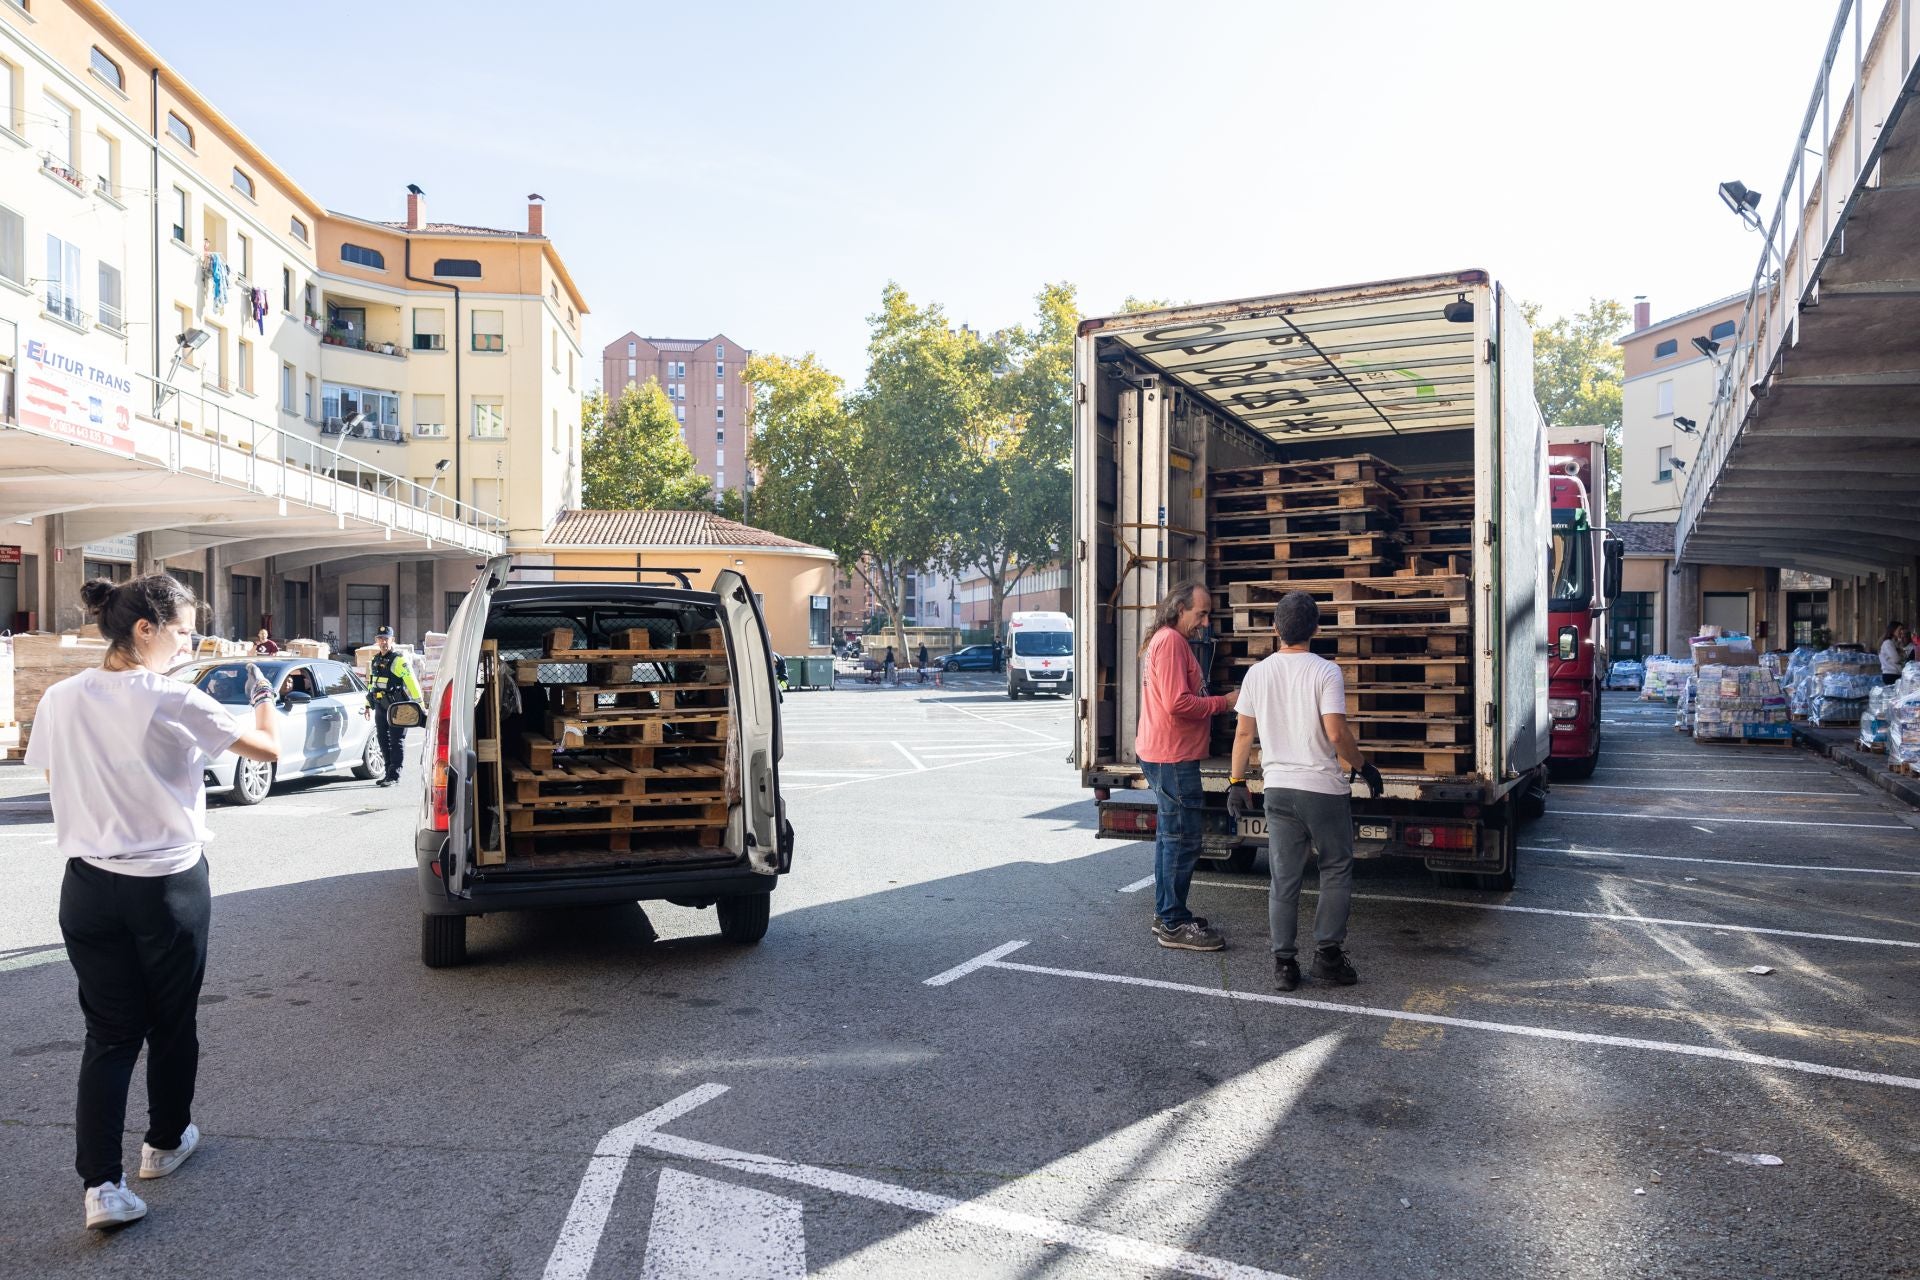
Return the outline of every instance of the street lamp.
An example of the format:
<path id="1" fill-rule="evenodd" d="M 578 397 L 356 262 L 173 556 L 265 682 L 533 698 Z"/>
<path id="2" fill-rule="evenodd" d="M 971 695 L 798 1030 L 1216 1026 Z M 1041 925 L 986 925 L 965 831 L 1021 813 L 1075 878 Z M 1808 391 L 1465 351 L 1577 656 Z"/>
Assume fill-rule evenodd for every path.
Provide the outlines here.
<path id="1" fill-rule="evenodd" d="M 1720 351 L 1720 343 L 1710 338 L 1702 336 L 1696 336 L 1691 339 L 1691 344 L 1704 356 L 1712 358 Z"/>
<path id="2" fill-rule="evenodd" d="M 190 353 L 197 350 L 209 340 L 210 334 L 205 330 L 191 327 L 177 335 L 173 357 L 161 386 L 156 391 L 156 413 L 165 403 L 167 398 L 178 390 L 170 384 L 178 369 Z"/>
<path id="3" fill-rule="evenodd" d="M 432 502 L 436 495 L 437 484 L 450 465 L 450 459 L 444 458 L 435 463 L 432 476 L 427 490 L 427 505 L 431 507 Z"/>
<path id="4" fill-rule="evenodd" d="M 1675 427 L 1684 433 L 1691 434 L 1697 434 L 1698 425 L 1696 421 L 1690 418 L 1682 416 L 1675 416 L 1672 421 Z"/>

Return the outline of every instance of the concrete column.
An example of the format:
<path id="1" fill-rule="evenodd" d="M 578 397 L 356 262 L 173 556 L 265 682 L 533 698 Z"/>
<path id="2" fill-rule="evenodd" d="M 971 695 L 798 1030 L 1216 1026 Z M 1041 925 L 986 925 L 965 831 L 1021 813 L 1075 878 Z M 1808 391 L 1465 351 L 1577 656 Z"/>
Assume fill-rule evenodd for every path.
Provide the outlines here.
<path id="1" fill-rule="evenodd" d="M 80 598 L 80 588 L 84 580 L 84 552 L 80 546 L 67 547 L 65 515 L 53 515 L 50 519 L 48 590 L 42 609 L 41 626 L 45 629 L 58 632 L 74 630 L 87 620 Z"/>
<path id="2" fill-rule="evenodd" d="M 1689 640 L 1698 633 L 1701 622 L 1700 570 L 1697 565 L 1684 564 L 1679 566 L 1677 574 L 1670 572 L 1668 592 L 1669 605 L 1666 651 L 1672 657 L 1684 657 L 1690 652 Z"/>
<path id="3" fill-rule="evenodd" d="M 206 592 L 209 617 L 208 629 L 211 634 L 222 637 L 232 636 L 231 570 L 217 546 L 207 551 Z"/>
<path id="4" fill-rule="evenodd" d="M 435 620 L 434 597 L 435 563 L 429 559 L 401 563 L 398 567 L 395 600 L 395 628 L 400 641 L 417 644 L 423 643 L 425 632 L 433 628 Z"/>
<path id="5" fill-rule="evenodd" d="M 146 576 L 164 571 L 164 563 L 153 554 L 153 538 L 151 533 L 140 533 L 135 535 L 136 554 L 133 569 L 135 576 Z"/>

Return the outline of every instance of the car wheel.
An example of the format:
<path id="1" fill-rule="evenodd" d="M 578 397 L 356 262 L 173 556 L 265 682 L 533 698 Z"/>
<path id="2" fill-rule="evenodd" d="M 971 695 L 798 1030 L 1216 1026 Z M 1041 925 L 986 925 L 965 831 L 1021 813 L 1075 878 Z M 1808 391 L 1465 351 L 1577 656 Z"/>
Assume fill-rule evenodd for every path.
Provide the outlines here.
<path id="1" fill-rule="evenodd" d="M 382 775 L 384 768 L 384 757 L 380 749 L 377 734 L 370 733 L 366 742 L 360 763 L 352 767 L 351 773 L 355 779 L 368 780 Z"/>
<path id="2" fill-rule="evenodd" d="M 757 943 L 765 936 L 770 918 L 770 893 L 749 893 L 720 897 L 715 904 L 722 937 L 729 942 L 745 945 Z"/>
<path id="3" fill-rule="evenodd" d="M 236 768 L 233 788 L 230 794 L 235 804 L 243 806 L 257 805 L 267 797 L 274 783 L 277 768 L 276 764 L 241 759 Z"/>
<path id="4" fill-rule="evenodd" d="M 421 917 L 421 955 L 423 966 L 430 968 L 455 967 L 464 964 L 467 958 L 466 937 L 467 917 L 460 915 L 438 916 L 423 913 Z"/>

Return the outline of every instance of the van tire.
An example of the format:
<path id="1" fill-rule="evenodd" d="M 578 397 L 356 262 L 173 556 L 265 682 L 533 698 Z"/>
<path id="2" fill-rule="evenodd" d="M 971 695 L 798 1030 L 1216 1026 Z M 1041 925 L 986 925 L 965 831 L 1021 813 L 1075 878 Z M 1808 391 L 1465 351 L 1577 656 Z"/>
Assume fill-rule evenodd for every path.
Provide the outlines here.
<path id="1" fill-rule="evenodd" d="M 431 915 L 423 913 L 421 917 L 421 959 L 425 967 L 437 969 L 462 966 L 467 960 L 466 932 L 467 917 L 463 915 Z"/>
<path id="2" fill-rule="evenodd" d="M 717 900 L 716 909 L 722 937 L 729 942 L 742 945 L 749 945 L 759 942 L 766 933 L 769 925 L 771 895 L 767 893 L 749 893 L 724 896 Z"/>

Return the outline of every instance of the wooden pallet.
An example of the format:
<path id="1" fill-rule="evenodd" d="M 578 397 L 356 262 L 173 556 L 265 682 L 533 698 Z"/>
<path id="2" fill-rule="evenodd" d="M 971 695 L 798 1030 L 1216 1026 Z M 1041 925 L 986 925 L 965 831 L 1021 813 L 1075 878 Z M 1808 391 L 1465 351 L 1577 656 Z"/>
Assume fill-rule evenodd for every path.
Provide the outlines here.
<path id="1" fill-rule="evenodd" d="M 1216 583 L 1230 587 L 1234 583 L 1254 579 L 1264 583 L 1278 583 L 1290 586 L 1303 583 L 1345 578 L 1373 578 L 1383 576 L 1400 567 L 1398 559 L 1329 557 L 1310 560 L 1227 560 L 1213 564 L 1211 573 Z"/>
<path id="2" fill-rule="evenodd" d="M 1339 558 L 1353 560 L 1385 558 L 1397 551 L 1400 544 L 1395 536 L 1384 532 L 1375 531 L 1355 534 L 1325 533 L 1273 534 L 1269 533 L 1211 538 L 1208 549 L 1210 560 L 1223 564 L 1240 563 L 1235 556 L 1222 554 L 1226 551 L 1271 549 L 1271 560 L 1282 563 L 1297 560 L 1323 560 Z"/>
<path id="3" fill-rule="evenodd" d="M 1409 501 L 1418 502 L 1433 501 L 1437 502 L 1471 500 L 1475 490 L 1474 476 L 1467 475 L 1428 476 L 1402 475 L 1396 478 L 1396 486 L 1401 489 Z"/>
<path id="4" fill-rule="evenodd" d="M 610 805 L 602 798 L 586 797 L 602 801 L 598 805 L 560 804 L 533 807 L 509 806 L 508 829 L 510 834 L 611 830 L 632 831 L 694 831 L 724 826 L 728 814 L 725 802 L 669 797 L 675 803 L 667 806 L 684 810 L 673 814 L 651 813 L 649 807 L 625 799 Z"/>
<path id="5" fill-rule="evenodd" d="M 1323 632 L 1330 629 L 1361 630 L 1382 625 L 1460 626 L 1469 624 L 1469 604 L 1464 598 L 1415 598 L 1319 602 Z M 1232 633 L 1239 634 L 1271 629 L 1276 625 L 1277 604 L 1247 604 L 1230 610 Z"/>
<path id="6" fill-rule="evenodd" d="M 1696 742 L 1707 744 L 1719 744 L 1745 746 L 1791 747 L 1794 741 L 1790 738 L 1773 737 L 1769 738 L 1723 737 L 1695 737 Z M 1689 732 L 1683 728 L 1682 732 Z"/>
<path id="7" fill-rule="evenodd" d="M 1471 697 L 1468 688 L 1458 685 L 1429 685 L 1379 682 L 1349 686 L 1346 691 L 1348 717 L 1355 718 L 1370 714 L 1403 712 L 1431 716 L 1471 715 Z"/>
<path id="8" fill-rule="evenodd" d="M 561 757 L 542 770 L 518 760 L 509 764 L 508 779 L 512 792 L 509 803 L 576 795 L 641 796 L 658 789 L 685 791 L 724 777 L 724 765 L 718 761 L 658 766 L 636 766 L 612 757 L 587 756 Z"/>
<path id="9" fill-rule="evenodd" d="M 1471 739 L 1473 728 L 1469 717 L 1450 715 L 1438 716 L 1420 713 L 1349 712 L 1347 717 L 1359 741 L 1395 746 L 1402 748 L 1448 746 L 1464 743 Z"/>
<path id="10" fill-rule="evenodd" d="M 1391 513 L 1399 507 L 1400 495 L 1396 489 L 1384 483 L 1369 482 L 1356 484 L 1320 483 L 1284 484 L 1270 487 L 1215 490 L 1209 498 L 1208 515 L 1215 520 L 1258 514 L 1309 514 L 1378 507 Z"/>
<path id="11" fill-rule="evenodd" d="M 508 872 L 722 862 L 733 859 L 723 848 L 725 827 L 715 827 L 692 833 L 693 840 L 664 843 L 658 833 L 616 831 L 545 833 L 519 833 L 508 836 L 509 857 L 504 867 Z M 622 855 L 610 860 L 609 855 Z"/>
<path id="12" fill-rule="evenodd" d="M 611 742 L 629 745 L 661 745 L 666 743 L 666 728 L 670 723 L 685 736 L 695 740 L 717 740 L 725 737 L 731 721 L 730 711 L 722 710 L 711 711 L 616 709 L 587 715 L 550 713 L 545 718 L 546 737 L 564 748 L 577 749 L 584 747 L 591 731 L 620 730 Z"/>
<path id="13" fill-rule="evenodd" d="M 1209 474 L 1215 487 L 1255 488 L 1313 481 L 1347 484 L 1388 479 L 1398 474 L 1398 468 L 1373 455 L 1362 454 L 1344 457 L 1303 461 L 1265 463 L 1249 467 L 1215 470 Z"/>
<path id="14" fill-rule="evenodd" d="M 1216 515 L 1210 525 L 1217 537 L 1252 537 L 1312 534 L 1331 535 L 1357 535 L 1375 532 L 1388 532 L 1396 522 L 1392 512 L 1383 506 L 1354 506 L 1317 510 L 1286 512 L 1255 512 Z"/>
<path id="15" fill-rule="evenodd" d="M 571 746 L 562 746 L 546 735 L 525 732 L 516 742 L 516 754 L 521 762 L 534 771 L 551 771 L 564 761 L 581 756 L 612 759 L 635 771 L 670 776 L 666 771 L 678 767 L 708 764 L 718 759 L 726 746 L 726 738 L 678 740 L 672 743 L 623 742 L 599 739 Z"/>
<path id="16" fill-rule="evenodd" d="M 1432 599 L 1464 600 L 1468 598 L 1468 578 L 1457 575 L 1425 575 L 1401 574 L 1381 577 L 1328 579 L 1301 583 L 1251 581 L 1228 583 L 1225 595 L 1230 607 L 1260 603 L 1276 603 L 1283 596 L 1294 590 L 1304 590 L 1321 603 L 1344 603 L 1368 600 Z"/>
<path id="17" fill-rule="evenodd" d="M 556 693 L 562 714 L 588 716 L 616 710 L 660 710 L 664 711 L 717 709 L 727 705 L 728 683 L 724 680 L 690 683 L 590 684 L 544 685 Z"/>
<path id="18" fill-rule="evenodd" d="M 1456 745 L 1419 745 L 1389 741 L 1370 741 L 1362 739 L 1359 744 L 1369 761 L 1386 773 L 1416 773 L 1444 776 L 1457 776 L 1472 772 L 1474 748 L 1469 742 Z"/>
<path id="19" fill-rule="evenodd" d="M 1397 659 L 1462 656 L 1470 648 L 1471 638 L 1464 626 L 1446 628 L 1400 625 L 1372 625 L 1350 628 L 1323 628 L 1315 637 L 1315 642 L 1330 641 L 1328 656 L 1393 660 Z"/>

